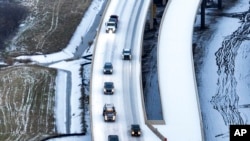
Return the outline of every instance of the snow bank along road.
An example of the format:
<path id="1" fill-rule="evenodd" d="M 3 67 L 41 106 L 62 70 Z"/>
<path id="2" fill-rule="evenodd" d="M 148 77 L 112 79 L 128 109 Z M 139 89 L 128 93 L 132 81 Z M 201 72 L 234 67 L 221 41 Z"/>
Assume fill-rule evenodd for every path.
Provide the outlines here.
<path id="1" fill-rule="evenodd" d="M 150 2 L 150 0 L 121 0 L 117 1 L 110 1 L 107 8 L 101 24 L 97 38 L 95 42 L 95 49 L 93 59 L 91 86 L 90 85 L 91 93 L 90 99 L 92 139 L 94 141 L 106 141 L 109 135 L 113 134 L 118 135 L 121 141 L 146 141 L 144 140 L 153 141 L 161 140 L 145 125 L 142 105 L 140 81 L 140 60 L 141 44 L 144 28 L 145 21 Z M 113 103 L 117 111 L 116 122 L 105 122 L 102 116 L 104 103 Z M 105 33 L 105 23 L 113 13 L 119 16 L 119 20 L 117 32 L 114 34 L 110 33 L 110 34 Z M 103 95 L 103 88 L 104 82 L 109 82 L 107 81 L 113 82 L 115 87 L 115 91 L 113 95 Z M 131 137 L 130 132 L 130 126 L 135 123 L 140 124 L 142 131 L 141 137 Z M 128 61 L 122 60 L 121 56 L 123 48 L 131 48 L 132 52 L 132 60 Z M 113 75 L 103 75 L 103 66 L 105 62 L 112 62 L 113 66 Z"/>
<path id="2" fill-rule="evenodd" d="M 163 134 L 167 137 L 168 141 L 200 141 L 204 140 L 203 135 L 202 123 L 200 114 L 199 101 L 197 92 L 196 87 L 196 82 L 193 64 L 192 51 L 192 36 L 193 26 L 195 19 L 196 13 L 200 3 L 200 0 L 194 0 L 190 1 L 182 0 L 170 0 L 165 10 L 164 15 L 162 19 L 161 27 L 159 36 L 158 53 L 158 63 L 159 85 L 160 93 L 163 106 L 163 114 L 166 125 L 158 125 L 154 126 Z"/>

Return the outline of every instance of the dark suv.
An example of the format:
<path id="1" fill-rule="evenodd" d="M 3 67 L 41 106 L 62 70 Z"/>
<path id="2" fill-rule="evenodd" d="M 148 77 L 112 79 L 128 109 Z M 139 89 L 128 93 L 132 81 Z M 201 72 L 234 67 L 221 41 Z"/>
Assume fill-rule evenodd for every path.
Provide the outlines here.
<path id="1" fill-rule="evenodd" d="M 108 62 L 107 61 L 104 65 L 103 69 L 103 73 L 106 74 L 112 74 L 113 72 L 113 67 L 112 63 Z"/>
<path id="2" fill-rule="evenodd" d="M 114 94 L 114 86 L 113 82 L 104 82 L 104 94 Z"/>
<path id="3" fill-rule="evenodd" d="M 115 121 L 116 119 L 116 112 L 115 108 L 113 104 L 105 104 L 103 108 L 103 113 L 104 121 Z"/>
<path id="4" fill-rule="evenodd" d="M 119 141 L 118 135 L 109 135 L 108 137 L 108 141 Z"/>
<path id="5" fill-rule="evenodd" d="M 140 125 L 136 124 L 132 124 L 131 127 L 131 136 L 140 136 L 141 134 L 141 132 Z"/>

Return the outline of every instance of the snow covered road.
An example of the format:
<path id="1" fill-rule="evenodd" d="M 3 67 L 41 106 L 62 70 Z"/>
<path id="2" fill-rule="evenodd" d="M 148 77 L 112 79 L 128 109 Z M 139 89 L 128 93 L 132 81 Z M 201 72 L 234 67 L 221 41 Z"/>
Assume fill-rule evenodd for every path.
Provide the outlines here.
<path id="1" fill-rule="evenodd" d="M 111 1 L 111 2 L 106 12 L 95 47 L 94 60 L 92 68 L 91 89 L 92 128 L 92 140 L 100 141 L 107 140 L 108 135 L 113 134 L 118 135 L 120 140 L 129 141 L 138 140 L 159 140 L 145 124 L 144 118 L 140 88 L 140 54 L 140 49 L 143 32 L 144 23 L 147 13 L 150 1 L 140 0 L 136 1 L 132 0 L 122 0 L 120 1 Z M 116 108 L 117 114 L 116 122 L 104 122 L 102 115 L 103 107 L 105 103 L 113 103 Z M 109 16 L 113 14 L 119 15 L 118 31 L 114 34 L 109 34 L 105 33 L 105 26 L 104 22 L 108 21 Z M 142 130 L 142 134 L 140 138 L 131 137 L 130 132 L 130 127 L 132 123 L 140 124 Z M 108 81 L 114 82 L 115 92 L 113 95 L 103 95 L 103 84 Z M 110 61 L 113 63 L 114 70 L 112 75 L 104 75 L 102 71 L 104 63 Z M 132 61 L 126 61 L 122 60 L 121 56 L 123 48 L 132 48 Z"/>

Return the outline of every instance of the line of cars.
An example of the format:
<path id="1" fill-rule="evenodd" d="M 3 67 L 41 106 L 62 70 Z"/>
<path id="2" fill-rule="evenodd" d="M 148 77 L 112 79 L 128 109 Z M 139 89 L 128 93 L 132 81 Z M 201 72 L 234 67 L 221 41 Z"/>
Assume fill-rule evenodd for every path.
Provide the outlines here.
<path id="1" fill-rule="evenodd" d="M 131 135 L 134 136 L 140 136 L 141 134 L 141 130 L 139 125 L 137 124 L 132 124 L 131 127 Z M 119 141 L 119 139 L 118 135 L 108 135 L 108 141 Z"/>
<path id="2" fill-rule="evenodd" d="M 116 119 L 116 115 L 117 113 L 115 107 L 113 103 L 108 103 L 110 104 L 105 104 L 103 108 L 103 115 L 102 113 L 105 122 L 109 121 L 113 121 L 113 123 Z M 110 19 L 105 23 L 106 27 L 105 31 L 107 32 L 105 33 L 116 33 L 118 25 L 118 16 L 116 15 L 112 15 L 108 18 Z M 104 82 L 104 86 L 103 90 L 104 94 L 110 95 L 114 94 L 115 90 L 114 83 L 112 82 Z M 130 130 L 131 136 L 140 136 L 141 134 L 140 124 L 132 124 Z M 105 62 L 103 68 L 103 74 L 112 75 L 113 73 L 113 67 L 112 62 Z M 130 60 L 132 59 L 132 55 L 131 50 L 130 48 L 124 48 L 122 52 L 122 59 L 125 60 Z M 108 137 L 108 141 L 119 141 L 119 139 L 118 135 L 109 135 Z"/>

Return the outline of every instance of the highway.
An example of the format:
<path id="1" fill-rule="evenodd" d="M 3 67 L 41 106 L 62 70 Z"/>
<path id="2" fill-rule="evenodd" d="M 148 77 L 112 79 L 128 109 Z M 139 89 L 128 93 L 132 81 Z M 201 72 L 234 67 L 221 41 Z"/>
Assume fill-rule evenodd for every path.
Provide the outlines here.
<path id="1" fill-rule="evenodd" d="M 92 140 L 97 141 L 107 140 L 108 135 L 118 135 L 120 140 L 125 141 L 154 141 L 161 140 L 145 125 L 145 121 L 142 104 L 141 77 L 141 47 L 145 21 L 151 0 L 121 0 L 119 1 L 110 1 L 108 7 L 105 12 L 95 43 L 95 47 L 93 59 L 92 69 L 90 105 L 91 111 L 91 118 Z M 153 125 L 160 133 L 166 137 L 168 141 L 200 141 L 204 140 L 203 135 L 203 127 L 200 112 L 192 56 L 192 38 L 193 26 L 197 10 L 199 9 L 200 0 L 189 1 L 181 0 L 170 0 L 167 5 L 162 19 L 160 33 L 159 32 L 158 59 L 159 86 L 162 103 L 163 115 L 166 125 Z M 117 118 L 115 122 L 104 122 L 102 115 L 103 105 L 106 103 L 114 103 L 117 113 Z M 113 13 L 119 16 L 118 31 L 114 34 L 109 34 L 105 33 L 105 23 Z M 130 132 L 130 125 L 134 123 L 140 124 L 142 131 L 142 136 L 138 138 L 131 137 Z M 113 95 L 103 95 L 103 83 L 109 81 L 114 82 L 115 92 Z M 127 61 L 121 60 L 122 48 L 132 48 L 132 61 Z M 112 62 L 114 69 L 113 75 L 103 75 L 102 70 L 105 62 Z"/>
<path id="2" fill-rule="evenodd" d="M 95 141 L 106 141 L 109 134 L 118 135 L 121 141 L 137 141 L 152 140 L 157 141 L 158 139 L 145 124 L 143 111 L 142 110 L 142 105 L 140 87 L 140 65 L 140 56 L 141 40 L 143 35 L 144 23 L 150 2 L 149 0 L 121 0 L 119 1 L 110 1 L 108 8 L 105 13 L 97 38 L 95 42 L 95 47 L 93 59 L 92 69 L 90 105 L 91 110 L 92 140 Z M 102 115 L 103 107 L 105 103 L 113 103 L 117 112 L 117 117 L 115 122 L 104 122 Z M 113 13 L 119 16 L 119 20 L 117 32 L 115 34 L 109 33 L 110 34 L 105 33 L 105 23 Z M 103 83 L 109 81 L 114 82 L 115 90 L 114 95 L 103 95 Z M 130 128 L 131 124 L 140 124 L 142 131 L 141 137 L 131 137 L 130 132 Z M 105 62 L 112 62 L 114 69 L 113 75 L 103 75 L 103 66 Z M 132 48 L 132 61 L 122 60 L 121 56 L 123 48 Z"/>

